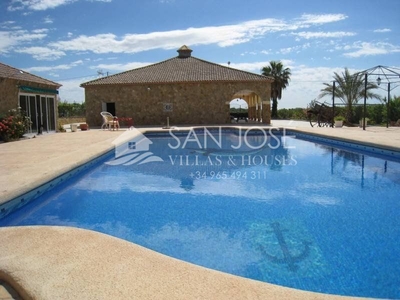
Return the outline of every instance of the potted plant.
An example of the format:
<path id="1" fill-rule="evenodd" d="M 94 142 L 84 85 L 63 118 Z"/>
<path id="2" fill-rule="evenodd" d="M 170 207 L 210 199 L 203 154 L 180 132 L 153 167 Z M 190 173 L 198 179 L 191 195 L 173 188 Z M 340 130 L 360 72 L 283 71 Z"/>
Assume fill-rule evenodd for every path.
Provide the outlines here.
<path id="1" fill-rule="evenodd" d="M 88 124 L 86 123 L 81 123 L 80 126 L 81 131 L 85 131 L 88 130 Z"/>
<path id="2" fill-rule="evenodd" d="M 363 127 L 364 124 L 363 124 L 365 121 L 365 126 L 367 126 L 369 119 L 370 118 L 362 118 L 361 120 L 360 118 L 360 123 L 359 127 Z"/>
<path id="3" fill-rule="evenodd" d="M 343 123 L 345 120 L 346 119 L 342 116 L 336 116 L 334 120 L 335 120 L 335 128 L 336 126 L 338 128 L 343 127 Z"/>

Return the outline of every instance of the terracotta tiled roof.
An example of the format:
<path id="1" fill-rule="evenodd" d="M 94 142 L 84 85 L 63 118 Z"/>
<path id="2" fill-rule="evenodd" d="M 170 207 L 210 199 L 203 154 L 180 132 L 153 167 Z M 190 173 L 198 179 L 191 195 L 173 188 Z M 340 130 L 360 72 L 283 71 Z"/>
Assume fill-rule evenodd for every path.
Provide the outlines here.
<path id="1" fill-rule="evenodd" d="M 40 77 L 29 73 L 22 70 L 18 69 L 15 68 L 2 63 L 0 63 L 0 78 L 6 78 L 19 80 L 24 81 L 31 82 L 53 86 L 57 88 L 58 88 L 62 85 L 57 83 Z"/>
<path id="2" fill-rule="evenodd" d="M 82 87 L 97 85 L 122 84 L 135 84 L 158 83 L 193 82 L 208 82 L 221 81 L 228 82 L 263 81 L 274 81 L 270 78 L 265 76 L 228 67 L 213 63 L 190 56 L 192 50 L 183 45 L 178 51 L 179 56 L 161 62 L 144 67 L 131 70 L 98 79 L 81 84 Z"/>

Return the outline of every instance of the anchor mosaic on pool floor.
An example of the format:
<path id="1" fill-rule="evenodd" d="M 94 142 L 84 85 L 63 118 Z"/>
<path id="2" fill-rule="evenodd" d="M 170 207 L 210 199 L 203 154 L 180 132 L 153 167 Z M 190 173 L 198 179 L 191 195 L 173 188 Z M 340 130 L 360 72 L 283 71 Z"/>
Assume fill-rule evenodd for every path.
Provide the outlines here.
<path id="1" fill-rule="evenodd" d="M 326 276 L 330 272 L 321 250 L 318 245 L 301 222 L 297 220 L 279 219 L 273 220 L 266 220 L 265 223 L 255 223 L 251 224 L 249 230 L 253 246 L 260 254 L 262 258 L 258 265 L 259 271 L 262 275 L 263 280 L 270 282 L 278 277 L 286 278 L 306 278 L 304 277 L 316 278 Z"/>

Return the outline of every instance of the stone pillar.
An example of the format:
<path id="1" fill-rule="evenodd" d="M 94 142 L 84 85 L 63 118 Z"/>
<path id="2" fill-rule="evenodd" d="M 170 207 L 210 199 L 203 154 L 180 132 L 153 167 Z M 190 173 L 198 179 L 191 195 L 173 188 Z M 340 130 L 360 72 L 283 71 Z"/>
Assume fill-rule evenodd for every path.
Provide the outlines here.
<path id="1" fill-rule="evenodd" d="M 254 105 L 255 103 L 254 108 L 254 121 L 258 121 L 258 105 L 257 96 L 255 96 L 254 101 Z"/>
<path id="2" fill-rule="evenodd" d="M 253 106 L 254 100 L 252 95 L 249 100 L 249 120 L 253 120 Z"/>
<path id="3" fill-rule="evenodd" d="M 226 101 L 225 104 L 226 110 L 227 112 L 226 123 L 229 123 L 227 124 L 231 123 L 230 112 L 230 101 Z"/>
<path id="4" fill-rule="evenodd" d="M 258 102 L 257 97 L 259 96 L 255 95 L 254 98 L 254 102 L 253 115 L 253 119 L 254 121 L 258 121 Z"/>
<path id="5" fill-rule="evenodd" d="M 270 101 L 262 101 L 262 123 L 264 124 L 268 124 L 268 126 L 271 122 L 271 106 Z"/>
<path id="6" fill-rule="evenodd" d="M 243 96 L 243 101 L 244 99 L 246 103 L 249 107 L 249 100 L 248 102 L 249 98 L 248 96 Z"/>

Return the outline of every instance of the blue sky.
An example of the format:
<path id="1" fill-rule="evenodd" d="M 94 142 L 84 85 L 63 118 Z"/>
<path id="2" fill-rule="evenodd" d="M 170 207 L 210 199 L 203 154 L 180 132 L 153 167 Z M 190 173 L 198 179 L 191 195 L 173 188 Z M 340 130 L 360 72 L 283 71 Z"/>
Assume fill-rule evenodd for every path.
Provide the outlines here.
<path id="1" fill-rule="evenodd" d="M 352 73 L 380 65 L 400 68 L 400 0 L 395 0 L 279 1 L 255 0 L 240 1 L 232 0 L 145 0 L 141 1 L 127 0 L 2 0 L 0 4 L 0 58 L 1 62 L 62 84 L 59 97 L 69 102 L 84 102 L 84 89 L 79 87 L 81 83 L 97 78 L 103 74 L 113 74 L 162 61 L 176 56 L 178 48 L 185 44 L 191 48 L 195 57 L 227 66 L 259 74 L 262 67 L 266 66 L 273 60 L 282 62 L 285 67 L 290 67 L 292 74 L 290 84 L 284 92 L 277 108 L 304 107 L 319 94 L 324 82 L 331 82 L 334 72 L 343 72 L 346 66 Z M 392 90 L 392 95 L 400 95 L 400 88 Z M 322 100 L 331 101 L 328 97 Z"/>

